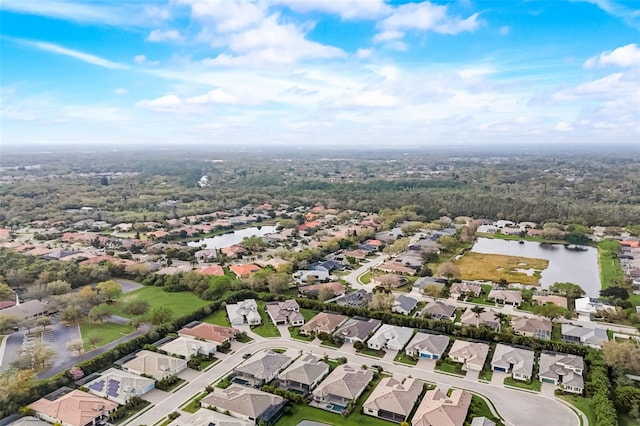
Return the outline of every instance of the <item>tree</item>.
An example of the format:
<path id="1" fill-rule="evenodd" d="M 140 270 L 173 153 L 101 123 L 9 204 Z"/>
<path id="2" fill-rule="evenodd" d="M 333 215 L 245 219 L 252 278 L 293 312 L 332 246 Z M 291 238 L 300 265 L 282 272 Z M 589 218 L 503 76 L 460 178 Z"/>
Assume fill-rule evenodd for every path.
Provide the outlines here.
<path id="1" fill-rule="evenodd" d="M 64 321 L 70 323 L 77 323 L 79 319 L 81 319 L 83 315 L 81 308 L 77 305 L 69 305 L 60 311 L 60 318 Z"/>
<path id="2" fill-rule="evenodd" d="M 12 316 L 4 315 L 0 315 L 0 334 L 3 334 L 7 332 L 12 332 L 13 327 L 18 327 L 19 323 L 20 323 L 18 319 Z"/>
<path id="3" fill-rule="evenodd" d="M 81 339 L 77 339 L 67 343 L 66 347 L 68 351 L 73 352 L 81 353 L 83 349 L 83 342 Z"/>
<path id="4" fill-rule="evenodd" d="M 427 286 L 426 286 L 423 291 L 424 295 L 432 297 L 435 299 L 441 297 L 442 293 L 442 286 L 434 285 L 436 284 L 432 284 Z"/>
<path id="5" fill-rule="evenodd" d="M 620 373 L 629 373 L 636 374 L 640 373 L 640 347 L 635 341 L 619 342 L 612 340 L 603 344 L 602 348 L 606 364 L 615 370 Z"/>
<path id="6" fill-rule="evenodd" d="M 288 274 L 280 273 L 276 273 L 267 277 L 267 283 L 270 293 L 274 294 L 278 294 L 288 290 L 290 281 L 291 283 L 291 278 Z"/>
<path id="7" fill-rule="evenodd" d="M 94 322 L 99 322 L 101 323 L 112 315 L 112 312 L 109 306 L 104 304 L 93 307 L 89 312 L 89 318 Z"/>
<path id="8" fill-rule="evenodd" d="M 22 298 L 26 299 L 37 300 L 41 301 L 49 296 L 49 291 L 45 285 L 34 284 L 29 286 L 26 291 L 22 294 Z"/>
<path id="9" fill-rule="evenodd" d="M 33 329 L 36 325 L 34 321 L 32 319 L 28 318 L 24 318 L 19 320 L 19 326 L 20 328 L 24 328 L 27 330 L 27 334 L 31 334 L 31 329 Z"/>
<path id="10" fill-rule="evenodd" d="M 122 294 L 122 289 L 121 285 L 112 280 L 107 280 L 109 281 L 104 281 L 97 284 L 96 288 L 99 294 L 103 296 L 110 302 Z"/>
<path id="11" fill-rule="evenodd" d="M 9 369 L 0 374 L 0 389 L 3 389 L 0 393 L 0 406 L 7 407 L 10 401 L 16 400 L 20 400 L 30 394 L 33 385 L 33 381 L 35 377 L 35 372 L 31 370 L 25 370 Z"/>
<path id="12" fill-rule="evenodd" d="M 617 299 L 626 300 L 630 297 L 628 290 L 624 288 L 615 286 L 611 286 L 605 289 L 600 290 L 600 297 L 607 297 L 611 299 Z"/>
<path id="13" fill-rule="evenodd" d="M 80 289 L 79 294 L 82 299 L 86 303 L 90 306 L 94 306 L 98 305 L 102 303 L 102 299 L 97 293 L 91 286 L 87 285 Z"/>
<path id="14" fill-rule="evenodd" d="M 82 369 L 76 366 L 73 366 L 69 371 L 69 373 L 73 380 L 75 381 L 79 380 L 84 377 L 84 373 Z"/>
<path id="15" fill-rule="evenodd" d="M 447 262 L 442 264 L 438 268 L 438 274 L 443 277 L 445 277 L 449 279 L 456 278 L 460 277 L 460 270 L 458 266 L 451 262 Z"/>
<path id="16" fill-rule="evenodd" d="M 506 322 L 508 318 L 508 315 L 501 312 L 497 312 L 494 314 L 494 318 L 498 321 L 499 326 L 498 327 L 498 331 L 500 331 L 502 327 Z M 479 315 L 479 313 L 477 316 L 478 319 Z"/>
<path id="17" fill-rule="evenodd" d="M 335 294 L 331 288 L 327 287 L 323 287 L 319 290 L 318 295 L 318 300 L 323 301 L 329 300 L 335 297 Z"/>
<path id="18" fill-rule="evenodd" d="M 140 316 L 146 314 L 150 308 L 149 303 L 143 300 L 134 300 L 127 305 L 124 309 L 125 313 L 136 316 Z"/>
<path id="19" fill-rule="evenodd" d="M 13 299 L 15 296 L 15 292 L 6 283 L 2 282 L 0 282 L 0 300 L 6 300 Z"/>
<path id="20" fill-rule="evenodd" d="M 372 299 L 369 303 L 369 309 L 374 310 L 380 310 L 382 311 L 391 309 L 395 300 L 394 294 L 389 294 L 382 292 L 378 292 L 373 294 Z"/>
<path id="21" fill-rule="evenodd" d="M 36 320 L 36 324 L 37 326 L 41 326 L 43 329 L 43 333 L 46 329 L 46 327 L 52 324 L 51 318 L 47 316 L 43 317 L 41 317 Z"/>
<path id="22" fill-rule="evenodd" d="M 49 362 L 54 358 L 56 354 L 55 350 L 41 342 L 36 342 L 31 348 L 28 352 L 32 358 L 35 369 L 44 369 Z"/>
<path id="23" fill-rule="evenodd" d="M 579 298 L 585 295 L 587 293 L 578 285 L 573 283 L 567 282 L 557 282 L 549 287 L 549 290 L 554 293 L 560 294 L 573 299 Z"/>
<path id="24" fill-rule="evenodd" d="M 155 306 L 150 312 L 150 322 L 154 325 L 158 325 L 168 323 L 171 319 L 173 315 L 173 311 L 167 307 L 161 306 Z"/>
<path id="25" fill-rule="evenodd" d="M 558 318 L 562 317 L 566 317 L 570 312 L 565 308 L 550 302 L 543 305 L 537 305 L 533 307 L 533 314 L 540 315 L 546 317 L 552 320 Z"/>
<path id="26" fill-rule="evenodd" d="M 475 305 L 469 310 L 475 314 L 476 320 L 476 325 L 479 325 L 479 315 L 485 312 L 485 308 L 481 306 L 477 305 Z"/>
<path id="27" fill-rule="evenodd" d="M 56 280 L 51 282 L 46 285 L 47 289 L 51 295 L 62 295 L 71 292 L 72 288 L 71 284 L 65 281 L 61 280 Z"/>
<path id="28" fill-rule="evenodd" d="M 395 241 L 390 245 L 384 248 L 383 253 L 393 255 L 400 253 L 404 251 L 409 247 L 410 243 L 410 239 L 405 237 L 404 238 L 400 238 Z"/>
<path id="29" fill-rule="evenodd" d="M 92 334 L 87 337 L 88 344 L 89 343 L 93 349 L 94 348 L 95 348 L 97 344 L 101 342 L 102 340 L 103 339 L 99 336 L 95 334 Z"/>

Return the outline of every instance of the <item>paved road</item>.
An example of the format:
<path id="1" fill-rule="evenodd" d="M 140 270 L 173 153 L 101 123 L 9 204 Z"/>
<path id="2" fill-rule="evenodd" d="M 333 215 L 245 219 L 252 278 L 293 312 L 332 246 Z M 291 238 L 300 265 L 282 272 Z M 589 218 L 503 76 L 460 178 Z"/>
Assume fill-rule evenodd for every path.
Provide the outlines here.
<path id="1" fill-rule="evenodd" d="M 539 426 L 541 419 L 555 426 L 575 426 L 580 424 L 577 416 L 571 409 L 554 398 L 479 382 L 429 371 L 416 366 L 397 365 L 385 360 L 381 360 L 359 355 L 354 355 L 352 351 L 320 347 L 314 344 L 280 338 L 258 340 L 248 345 L 234 344 L 235 353 L 223 359 L 211 369 L 195 378 L 187 385 L 158 403 L 151 409 L 127 424 L 134 425 L 151 425 L 159 421 L 169 413 L 176 410 L 195 394 L 200 392 L 208 385 L 227 375 L 236 365 L 242 362 L 244 354 L 274 347 L 308 351 L 321 355 L 325 354 L 333 358 L 346 356 L 350 362 L 357 365 L 368 364 L 377 364 L 397 376 L 410 376 L 436 383 L 442 388 L 455 387 L 467 389 L 483 395 L 490 399 L 508 426 Z"/>

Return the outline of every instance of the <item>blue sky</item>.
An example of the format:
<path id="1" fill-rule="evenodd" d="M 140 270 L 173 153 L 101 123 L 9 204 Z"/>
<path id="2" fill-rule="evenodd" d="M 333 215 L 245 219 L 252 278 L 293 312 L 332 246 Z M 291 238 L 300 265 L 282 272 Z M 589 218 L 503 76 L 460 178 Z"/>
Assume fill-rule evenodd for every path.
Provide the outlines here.
<path id="1" fill-rule="evenodd" d="M 371 0 L 131 0 L 3 0 L 0 4 L 0 135 L 3 144 L 179 144 L 272 144 L 364 146 L 425 146 L 430 144 L 603 143 L 638 143 L 640 139 L 640 2 L 607 0 L 561 1 L 428 1 L 418 2 Z"/>

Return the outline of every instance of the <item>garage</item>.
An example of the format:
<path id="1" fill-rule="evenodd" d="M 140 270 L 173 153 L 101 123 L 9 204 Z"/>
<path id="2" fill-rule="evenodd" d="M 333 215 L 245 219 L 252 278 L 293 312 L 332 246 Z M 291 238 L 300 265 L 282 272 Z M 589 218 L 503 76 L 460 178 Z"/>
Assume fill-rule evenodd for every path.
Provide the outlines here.
<path id="1" fill-rule="evenodd" d="M 507 373 L 506 368 L 502 367 L 494 367 L 494 371 L 502 372 Z"/>
<path id="2" fill-rule="evenodd" d="M 554 380 L 547 378 L 542 378 L 542 382 L 545 383 L 555 384 Z"/>
<path id="3" fill-rule="evenodd" d="M 437 355 L 433 355 L 426 353 L 421 353 L 420 356 L 421 358 L 432 359 L 438 359 L 438 357 Z"/>

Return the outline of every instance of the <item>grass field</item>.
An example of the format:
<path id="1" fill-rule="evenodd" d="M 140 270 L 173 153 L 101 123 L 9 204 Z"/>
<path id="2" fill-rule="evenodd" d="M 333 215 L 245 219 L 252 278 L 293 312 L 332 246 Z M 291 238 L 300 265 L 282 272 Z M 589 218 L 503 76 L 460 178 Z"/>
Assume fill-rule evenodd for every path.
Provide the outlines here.
<path id="1" fill-rule="evenodd" d="M 417 360 L 415 360 L 412 358 L 406 355 L 405 351 L 400 351 L 396 356 L 394 359 L 395 362 L 398 362 L 410 365 L 415 365 L 417 364 Z"/>
<path id="2" fill-rule="evenodd" d="M 620 247 L 620 242 L 613 240 L 606 241 L 603 241 L 598 244 L 598 257 L 600 269 L 601 284 L 603 289 L 604 289 L 610 286 L 612 281 L 618 279 L 622 279 L 624 275 L 619 259 L 617 257 Z"/>
<path id="3" fill-rule="evenodd" d="M 111 307 L 113 314 L 129 318 L 132 316 L 123 312 L 128 303 L 135 300 L 143 300 L 149 303 L 151 309 L 157 306 L 162 306 L 171 309 L 173 313 L 173 319 L 183 316 L 211 303 L 201 299 L 191 292 L 166 292 L 160 287 L 144 287 L 120 297 Z"/>
<path id="4" fill-rule="evenodd" d="M 300 308 L 300 312 L 303 316 L 305 320 L 305 322 L 307 322 L 313 318 L 318 312 L 314 310 L 305 308 Z"/>
<path id="5" fill-rule="evenodd" d="M 597 425 L 595 418 L 595 413 L 592 406 L 592 400 L 581 396 L 573 395 L 562 395 L 559 397 L 568 402 L 586 415 L 588 420 L 589 425 Z"/>
<path id="6" fill-rule="evenodd" d="M 230 327 L 230 324 L 226 315 L 226 310 L 221 309 L 204 318 L 202 321 L 208 323 L 223 326 Z"/>
<path id="7" fill-rule="evenodd" d="M 257 301 L 258 309 L 262 322 L 263 323 L 259 326 L 252 328 L 252 331 L 262 337 L 268 338 L 269 337 L 280 337 L 280 333 L 277 327 L 273 324 L 268 316 L 265 311 L 265 303 L 262 301 Z"/>
<path id="8" fill-rule="evenodd" d="M 441 359 L 439 363 L 435 365 L 435 370 L 443 372 L 460 376 L 466 376 L 466 371 L 462 370 L 462 364 L 451 361 L 447 359 Z"/>
<path id="9" fill-rule="evenodd" d="M 501 419 L 496 418 L 491 411 L 491 410 L 486 401 L 481 397 L 477 395 L 472 395 L 472 404 L 478 408 L 472 412 L 471 409 L 467 415 L 467 419 L 470 423 L 473 417 L 485 417 L 493 421 L 498 425 L 502 425 Z"/>
<path id="10" fill-rule="evenodd" d="M 108 322 L 102 323 L 93 323 L 87 320 L 83 320 L 80 324 L 80 328 L 85 352 L 93 349 L 88 340 L 90 336 L 98 336 L 101 340 L 96 345 L 96 347 L 100 347 L 128 334 L 135 331 L 134 326 L 116 324 Z"/>
<path id="11" fill-rule="evenodd" d="M 548 267 L 548 260 L 511 256 L 468 252 L 464 256 L 455 263 L 460 269 L 461 278 L 471 280 L 486 280 L 495 282 L 504 279 L 511 283 L 519 283 L 531 285 L 538 285 L 540 272 Z M 537 272 L 530 276 L 523 272 L 518 272 L 517 269 L 521 269 L 525 270 L 532 269 Z"/>
<path id="12" fill-rule="evenodd" d="M 530 383 L 518 380 L 516 380 L 511 377 L 506 377 L 503 384 L 510 386 L 528 390 L 538 392 L 540 392 L 541 388 L 541 382 L 538 380 L 531 380 Z"/>
<path id="13" fill-rule="evenodd" d="M 367 272 L 364 274 L 357 278 L 363 284 L 369 284 L 371 281 L 372 277 L 372 273 L 371 272 Z"/>

